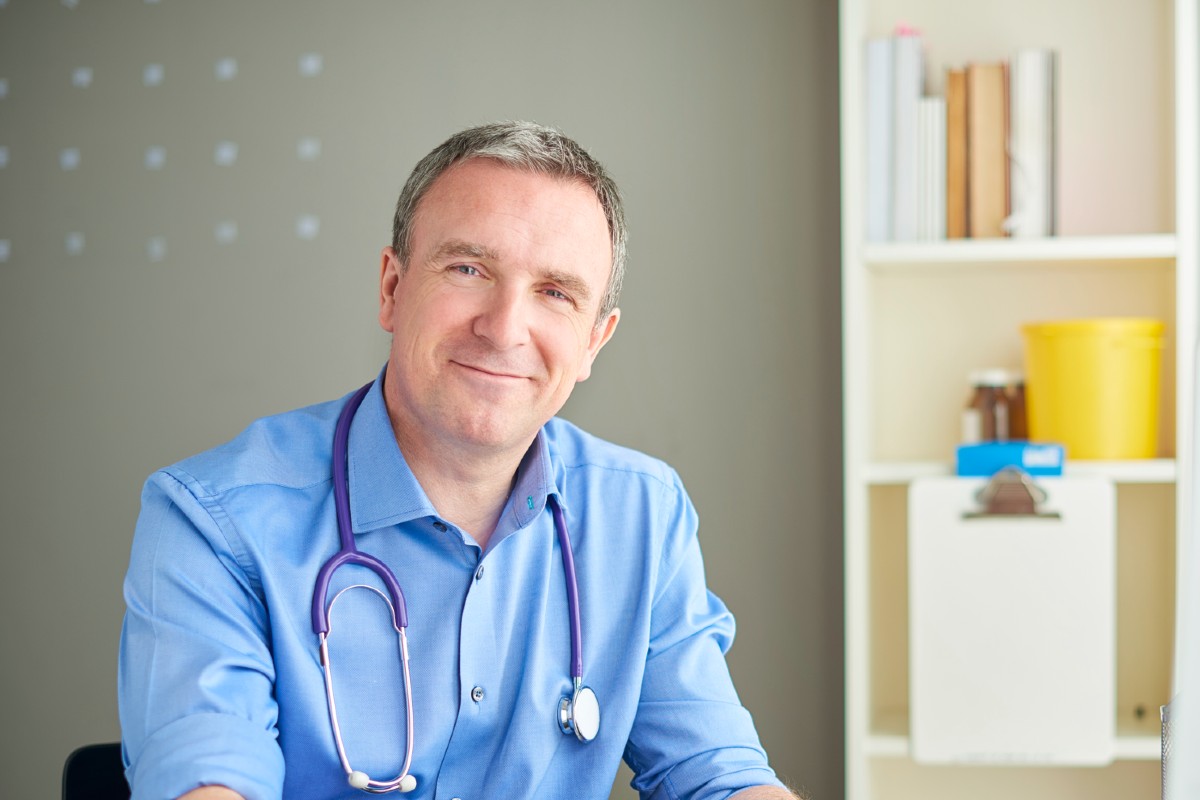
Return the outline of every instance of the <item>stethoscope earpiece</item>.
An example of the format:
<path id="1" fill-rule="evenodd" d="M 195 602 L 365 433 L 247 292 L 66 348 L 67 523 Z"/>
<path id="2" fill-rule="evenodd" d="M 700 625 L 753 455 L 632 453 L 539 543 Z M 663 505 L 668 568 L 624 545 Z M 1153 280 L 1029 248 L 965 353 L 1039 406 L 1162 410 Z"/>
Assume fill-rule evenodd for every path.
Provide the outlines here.
<path id="1" fill-rule="evenodd" d="M 397 782 L 389 788 L 380 789 L 372 787 L 370 778 L 365 772 L 354 770 L 348 774 L 348 782 L 351 787 L 371 793 L 379 794 L 394 790 L 403 793 L 407 793 L 416 789 L 417 782 L 414 776 L 410 774 L 406 774 Z"/>

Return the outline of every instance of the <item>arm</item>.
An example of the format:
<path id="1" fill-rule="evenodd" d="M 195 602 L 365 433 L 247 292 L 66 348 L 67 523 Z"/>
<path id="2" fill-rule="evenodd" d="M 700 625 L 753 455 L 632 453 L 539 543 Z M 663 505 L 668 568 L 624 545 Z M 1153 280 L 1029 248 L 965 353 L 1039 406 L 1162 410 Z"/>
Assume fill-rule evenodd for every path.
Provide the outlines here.
<path id="1" fill-rule="evenodd" d="M 282 793 L 283 759 L 275 734 L 277 707 L 273 698 L 274 666 L 269 646 L 267 612 L 260 593 L 216 519 L 227 519 L 185 473 L 157 473 L 146 483 L 125 584 L 126 613 L 121 636 L 118 683 L 119 711 L 133 797 L 179 797 L 198 787 L 236 787 L 240 794 L 254 800 L 272 800 Z"/>
<path id="2" fill-rule="evenodd" d="M 772 786 L 761 786 L 747 789 L 733 795 L 733 800 L 800 800 L 800 796 L 792 793 L 788 790 Z"/>
<path id="3" fill-rule="evenodd" d="M 638 708 L 624 757 L 636 774 L 633 785 L 642 795 L 657 800 L 668 797 L 707 799 L 742 792 L 742 798 L 792 798 L 771 770 L 748 711 L 740 704 L 724 658 L 734 638 L 734 620 L 724 604 L 707 589 L 698 538 L 696 513 L 676 475 L 674 486 L 662 495 L 661 529 L 653 533 L 661 542 L 661 559 L 653 591 L 649 643 Z"/>
<path id="4" fill-rule="evenodd" d="M 241 795 L 223 786 L 208 786 L 193 790 L 182 796 L 179 800 L 244 800 Z"/>

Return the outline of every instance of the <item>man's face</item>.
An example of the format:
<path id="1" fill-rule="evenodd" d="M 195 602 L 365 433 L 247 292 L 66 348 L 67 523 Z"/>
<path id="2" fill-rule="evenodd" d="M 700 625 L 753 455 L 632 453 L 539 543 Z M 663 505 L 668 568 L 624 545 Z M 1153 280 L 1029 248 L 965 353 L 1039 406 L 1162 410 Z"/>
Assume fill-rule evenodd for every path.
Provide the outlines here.
<path id="1" fill-rule="evenodd" d="M 523 454 L 539 428 L 563 406 L 576 382 L 587 379 L 594 358 L 616 329 L 618 311 L 597 323 L 597 314 L 611 268 L 611 243 L 605 215 L 594 193 L 583 184 L 516 170 L 484 158 L 460 162 L 437 179 L 418 206 L 412 231 L 410 263 L 404 269 L 392 248 L 384 248 L 382 262 L 380 324 L 393 335 L 386 382 L 388 408 L 404 439 L 427 448 L 474 449 L 481 452 Z"/>

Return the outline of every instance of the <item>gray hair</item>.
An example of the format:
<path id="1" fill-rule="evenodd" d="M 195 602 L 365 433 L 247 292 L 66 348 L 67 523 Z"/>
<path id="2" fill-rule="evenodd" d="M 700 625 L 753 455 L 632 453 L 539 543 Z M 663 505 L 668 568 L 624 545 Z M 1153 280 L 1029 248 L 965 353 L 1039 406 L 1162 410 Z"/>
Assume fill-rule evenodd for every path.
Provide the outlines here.
<path id="1" fill-rule="evenodd" d="M 612 266 L 596 322 L 601 323 L 616 307 L 623 281 L 626 257 L 626 230 L 622 203 L 617 186 L 602 166 L 577 143 L 556 129 L 526 122 L 498 122 L 467 129 L 451 137 L 422 159 L 412 171 L 398 199 L 394 218 L 392 246 L 405 270 L 411 256 L 411 238 L 416 212 L 420 202 L 436 180 L 453 165 L 474 158 L 488 158 L 514 168 L 580 182 L 594 192 L 604 212 L 610 233 L 612 249 Z"/>

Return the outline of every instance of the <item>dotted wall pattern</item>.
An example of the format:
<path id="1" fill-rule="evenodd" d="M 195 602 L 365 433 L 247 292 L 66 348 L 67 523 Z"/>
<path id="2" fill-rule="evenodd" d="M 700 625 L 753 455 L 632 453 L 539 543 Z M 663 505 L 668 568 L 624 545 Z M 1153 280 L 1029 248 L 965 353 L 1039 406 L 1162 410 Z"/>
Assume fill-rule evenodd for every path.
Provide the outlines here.
<path id="1" fill-rule="evenodd" d="M 256 48 L 239 39 L 233 16 L 227 29 L 189 37 L 181 0 L 0 0 L 0 115 L 0 264 L 15 265 L 101 257 L 161 264 L 205 237 L 224 248 L 235 248 L 248 233 L 312 243 L 322 234 L 322 194 L 310 180 L 319 177 L 329 146 L 318 109 L 327 97 L 327 55 L 313 47 L 313 28 L 303 28 L 294 42 L 272 42 L 269 48 Z M 118 51 L 107 43 L 107 32 L 137 29 L 138 45 Z M 280 191 L 272 197 L 273 214 L 263 215 L 261 202 L 267 178 Z M 213 200 L 202 208 L 182 198 L 193 193 L 188 183 Z M 38 36 L 23 41 L 18 32 L 36 14 Z M 295 174 L 291 181 L 278 179 L 288 170 Z"/>

